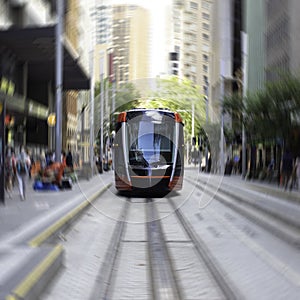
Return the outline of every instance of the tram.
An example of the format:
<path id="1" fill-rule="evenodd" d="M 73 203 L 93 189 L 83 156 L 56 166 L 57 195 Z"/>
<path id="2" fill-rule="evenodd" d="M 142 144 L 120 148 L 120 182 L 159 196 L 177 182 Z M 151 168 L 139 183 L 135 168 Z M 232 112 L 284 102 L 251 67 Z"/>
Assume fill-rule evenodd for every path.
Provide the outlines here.
<path id="1" fill-rule="evenodd" d="M 165 192 L 182 189 L 184 169 L 184 144 L 183 123 L 179 113 L 171 111 L 167 109 L 143 109 L 139 108 L 126 111 L 119 114 L 116 126 L 116 133 L 113 146 L 114 158 L 115 186 L 118 191 L 144 191 Z"/>

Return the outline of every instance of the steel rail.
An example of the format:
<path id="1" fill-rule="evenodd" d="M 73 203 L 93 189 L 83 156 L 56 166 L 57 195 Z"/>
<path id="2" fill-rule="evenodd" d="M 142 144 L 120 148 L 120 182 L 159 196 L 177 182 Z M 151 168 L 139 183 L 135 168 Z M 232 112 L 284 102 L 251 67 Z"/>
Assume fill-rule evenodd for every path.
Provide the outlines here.
<path id="1" fill-rule="evenodd" d="M 171 300 L 182 299 L 179 285 L 175 275 L 175 273 L 166 244 L 160 221 L 159 220 L 157 211 L 155 207 L 155 204 L 152 199 L 147 199 L 147 230 L 148 248 L 152 286 L 153 299 L 158 300 Z"/>
<path id="2" fill-rule="evenodd" d="M 129 201 L 126 199 L 119 217 L 112 236 L 111 239 L 110 244 L 106 252 L 104 260 L 99 270 L 95 283 L 94 289 L 91 295 L 90 300 L 98 299 L 109 300 L 111 295 L 113 284 L 113 275 L 116 263 L 121 242 L 124 235 L 125 228 L 129 207 Z"/>
<path id="3" fill-rule="evenodd" d="M 175 204 L 171 198 L 168 198 L 170 204 L 184 230 L 191 240 L 195 247 L 196 252 L 198 256 L 205 264 L 207 268 L 213 277 L 217 285 L 223 293 L 226 299 L 231 300 L 239 300 L 244 299 L 239 291 L 229 279 L 224 271 L 219 264 L 217 264 L 216 260 L 213 256 L 203 240 L 196 234 L 191 225 L 187 219 L 180 210 Z"/>

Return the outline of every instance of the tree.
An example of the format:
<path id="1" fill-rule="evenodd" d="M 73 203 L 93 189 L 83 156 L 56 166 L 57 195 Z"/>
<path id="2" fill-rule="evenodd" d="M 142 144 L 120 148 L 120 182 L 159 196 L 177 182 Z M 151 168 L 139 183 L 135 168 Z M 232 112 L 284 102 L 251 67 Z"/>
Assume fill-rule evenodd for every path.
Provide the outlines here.
<path id="1" fill-rule="evenodd" d="M 223 106 L 223 110 L 231 115 L 232 117 L 240 120 L 237 126 L 238 128 L 244 122 L 248 140 L 253 143 L 263 143 L 270 140 L 274 140 L 278 138 L 282 139 L 286 143 L 290 142 L 290 138 L 296 126 L 299 126 L 300 106 L 300 81 L 299 77 L 288 74 L 284 74 L 276 81 L 267 83 L 264 89 L 255 93 L 247 95 L 244 99 L 236 93 L 230 97 L 225 98 Z M 244 111 L 244 118 L 242 117 Z"/>
<path id="2" fill-rule="evenodd" d="M 132 83 L 126 83 L 119 86 L 115 91 L 115 110 L 114 112 L 110 110 L 110 115 L 104 116 L 104 122 L 110 122 L 110 133 L 114 128 L 115 120 L 117 117 L 116 113 L 136 107 L 138 104 L 138 99 L 141 97 L 139 92 Z M 98 81 L 95 85 L 95 103 L 98 103 L 98 105 L 95 105 L 95 120 L 98 120 L 95 124 L 100 122 L 99 115 L 100 117 L 100 110 L 99 112 L 101 97 L 101 83 Z M 104 93 L 108 95 L 109 99 L 108 100 L 110 108 L 112 109 L 113 85 L 106 77 L 103 82 L 104 89 Z M 95 132 L 96 136 L 99 136 L 99 125 Z"/>
<path id="3" fill-rule="evenodd" d="M 116 98 L 115 96 L 116 103 L 115 108 L 116 106 L 116 111 L 122 111 L 130 109 L 136 107 L 137 104 L 138 106 L 138 100 L 140 99 L 141 95 L 139 91 L 136 88 L 133 83 L 123 83 L 116 91 Z"/>
<path id="4" fill-rule="evenodd" d="M 194 104 L 195 119 L 194 117 L 195 124 L 194 126 L 195 134 L 198 135 L 205 122 L 205 106 L 204 95 L 201 94 L 199 86 L 194 85 L 191 81 L 185 78 L 181 79 L 176 76 L 172 76 L 162 79 L 158 79 L 158 91 L 153 92 L 151 100 L 147 100 L 142 103 L 150 107 L 166 107 L 170 109 L 170 110 L 179 111 L 184 121 L 185 127 L 185 131 L 186 135 L 190 135 L 192 131 L 192 105 Z"/>

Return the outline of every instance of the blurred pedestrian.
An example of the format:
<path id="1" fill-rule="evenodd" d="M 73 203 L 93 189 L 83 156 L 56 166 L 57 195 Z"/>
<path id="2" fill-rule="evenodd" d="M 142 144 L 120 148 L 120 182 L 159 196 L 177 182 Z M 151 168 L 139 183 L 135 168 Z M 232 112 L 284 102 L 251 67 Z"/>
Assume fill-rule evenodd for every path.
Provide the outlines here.
<path id="1" fill-rule="evenodd" d="M 294 177 L 295 182 L 295 185 L 299 191 L 300 189 L 300 157 L 297 157 L 295 161 L 294 169 L 294 173 L 293 171 L 295 178 Z"/>
<path id="2" fill-rule="evenodd" d="M 35 166 L 35 162 L 32 152 L 31 153 L 28 149 L 28 151 L 26 151 L 28 158 L 29 156 L 30 161 L 30 165 L 28 170 L 28 174 L 30 180 L 32 176 L 33 169 Z"/>
<path id="3" fill-rule="evenodd" d="M 43 153 L 41 153 L 39 159 L 40 163 L 40 167 L 42 171 L 43 170 L 46 168 L 47 164 L 46 156 L 44 151 L 41 152 Z"/>
<path id="4" fill-rule="evenodd" d="M 73 159 L 71 151 L 69 150 L 67 155 L 66 158 L 66 165 L 69 169 L 70 168 L 71 171 L 73 171 Z"/>
<path id="5" fill-rule="evenodd" d="M 282 183 L 284 187 L 285 191 L 287 189 L 288 185 L 291 180 L 291 178 L 293 170 L 293 156 L 290 150 L 287 148 L 284 153 L 282 159 L 281 166 L 280 170 L 281 168 Z M 292 181 L 290 184 L 290 190 L 292 187 Z"/>
<path id="6" fill-rule="evenodd" d="M 5 161 L 5 189 L 9 196 L 9 198 L 12 198 L 12 194 L 13 182 L 15 171 L 15 160 L 13 156 L 12 149 L 10 148 L 8 148 L 6 152 Z"/>
<path id="7" fill-rule="evenodd" d="M 29 173 L 30 163 L 30 159 L 28 155 L 27 155 L 23 146 L 21 146 L 20 149 L 20 153 L 17 157 L 16 162 L 16 171 L 19 187 L 19 189 L 21 200 L 25 200 L 26 196 L 25 192 L 26 190 L 25 184 L 25 180 Z"/>
<path id="8" fill-rule="evenodd" d="M 228 156 L 225 167 L 225 171 L 224 175 L 231 175 L 233 166 L 232 158 L 231 160 Z"/>
<path id="9" fill-rule="evenodd" d="M 274 174 L 275 163 L 274 159 L 272 159 L 268 166 L 267 171 L 267 177 L 270 183 L 272 181 Z"/>
<path id="10" fill-rule="evenodd" d="M 66 153 L 63 149 L 61 152 L 61 163 L 65 165 L 66 165 Z"/>

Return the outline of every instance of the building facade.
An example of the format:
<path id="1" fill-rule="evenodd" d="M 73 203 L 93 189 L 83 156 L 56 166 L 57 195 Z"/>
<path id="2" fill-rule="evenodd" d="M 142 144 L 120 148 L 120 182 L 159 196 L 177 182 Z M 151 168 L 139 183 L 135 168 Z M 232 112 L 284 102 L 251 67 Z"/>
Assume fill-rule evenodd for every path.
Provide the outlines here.
<path id="1" fill-rule="evenodd" d="M 290 72 L 294 74 L 299 74 L 300 66 L 300 58 L 299 54 L 300 46 L 299 39 L 297 38 L 299 34 L 300 24 L 298 16 L 300 9 L 300 2 L 296 0 L 281 1 L 277 0 L 273 1 L 265 0 L 265 15 L 266 21 L 265 36 L 266 58 L 266 80 L 271 81 L 276 80 L 283 72 Z"/>
<path id="2" fill-rule="evenodd" d="M 67 91 L 64 93 L 63 108 L 63 114 L 66 118 L 63 118 L 62 127 L 62 150 L 66 151 L 70 150 L 74 152 L 77 147 L 77 111 L 78 91 Z M 78 31 L 79 23 L 79 5 L 78 0 L 69 0 L 66 2 L 65 27 L 65 34 L 70 43 L 70 47 L 72 47 L 77 53 L 79 46 L 79 29 Z"/>
<path id="3" fill-rule="evenodd" d="M 172 48 L 170 52 L 174 54 L 169 57 L 175 57 L 177 52 L 178 62 L 179 66 L 177 68 L 176 61 L 170 61 L 170 73 L 176 75 L 190 79 L 193 83 L 200 86 L 203 94 L 207 94 L 209 83 L 209 63 L 211 52 L 211 36 L 212 8 L 213 1 L 206 0 L 200 0 L 190 1 L 184 0 L 180 1 L 173 1 L 172 18 L 173 28 L 172 32 L 173 38 Z"/>
<path id="4" fill-rule="evenodd" d="M 20 145 L 25 145 L 34 154 L 38 154 L 49 149 L 54 149 L 56 137 L 54 128 L 48 126 L 47 119 L 49 114 L 55 111 L 56 96 L 55 79 L 55 41 L 56 7 L 53 1 L 45 1 L 41 0 L 31 1 L 0 1 L 0 61 L 1 99 L 6 105 L 5 118 L 10 121 L 5 124 L 5 144 L 9 144 L 17 150 Z M 65 24 L 68 29 L 65 33 L 62 44 L 63 52 L 63 91 L 89 89 L 89 78 L 84 68 L 80 65 L 77 52 L 68 38 L 74 41 L 73 30 L 69 27 L 75 25 L 77 17 L 70 14 L 70 10 L 66 8 Z M 68 100 L 68 110 L 74 117 L 74 108 L 77 104 Z M 71 126 L 67 125 L 59 135 L 60 139 L 69 130 Z M 71 0 L 67 2 L 68 8 L 73 6 L 75 2 Z M 6 89 L 6 81 L 11 89 Z M 71 123 L 75 121 L 67 115 Z M 75 97 L 73 93 L 66 98 Z M 71 129 L 75 128 L 73 123 Z"/>
<path id="5" fill-rule="evenodd" d="M 241 158 L 240 152 L 241 144 L 232 148 L 231 141 L 226 141 L 224 134 L 226 128 L 231 130 L 233 121 L 230 116 L 222 113 L 222 104 L 224 97 L 229 96 L 235 91 L 242 90 L 242 79 L 240 75 L 242 67 L 241 38 L 241 31 L 243 31 L 243 11 L 242 7 L 243 3 L 241 0 L 226 0 L 222 1 L 214 1 L 212 11 L 212 20 L 211 36 L 212 40 L 211 55 L 211 59 L 209 63 L 210 69 L 209 102 L 210 109 L 209 113 L 211 122 L 220 127 L 220 143 L 215 148 L 213 168 L 215 172 L 224 168 L 226 157 L 232 157 L 237 154 Z M 239 132 L 242 133 L 242 125 Z"/>
<path id="6" fill-rule="evenodd" d="M 245 19 L 245 30 L 248 36 L 248 63 L 248 84 L 248 91 L 253 93 L 264 88 L 265 82 L 265 67 L 266 63 L 265 46 L 265 41 L 264 37 L 265 31 L 265 0 L 259 0 L 254 2 L 250 0 L 246 0 L 244 5 Z"/>
<path id="7" fill-rule="evenodd" d="M 133 5 L 117 5 L 113 7 L 113 43 L 114 65 L 115 78 L 118 86 L 124 83 L 132 81 L 138 82 L 139 79 L 148 78 L 149 76 L 149 54 L 150 44 L 149 36 L 150 16 L 148 11 L 141 7 Z"/>

